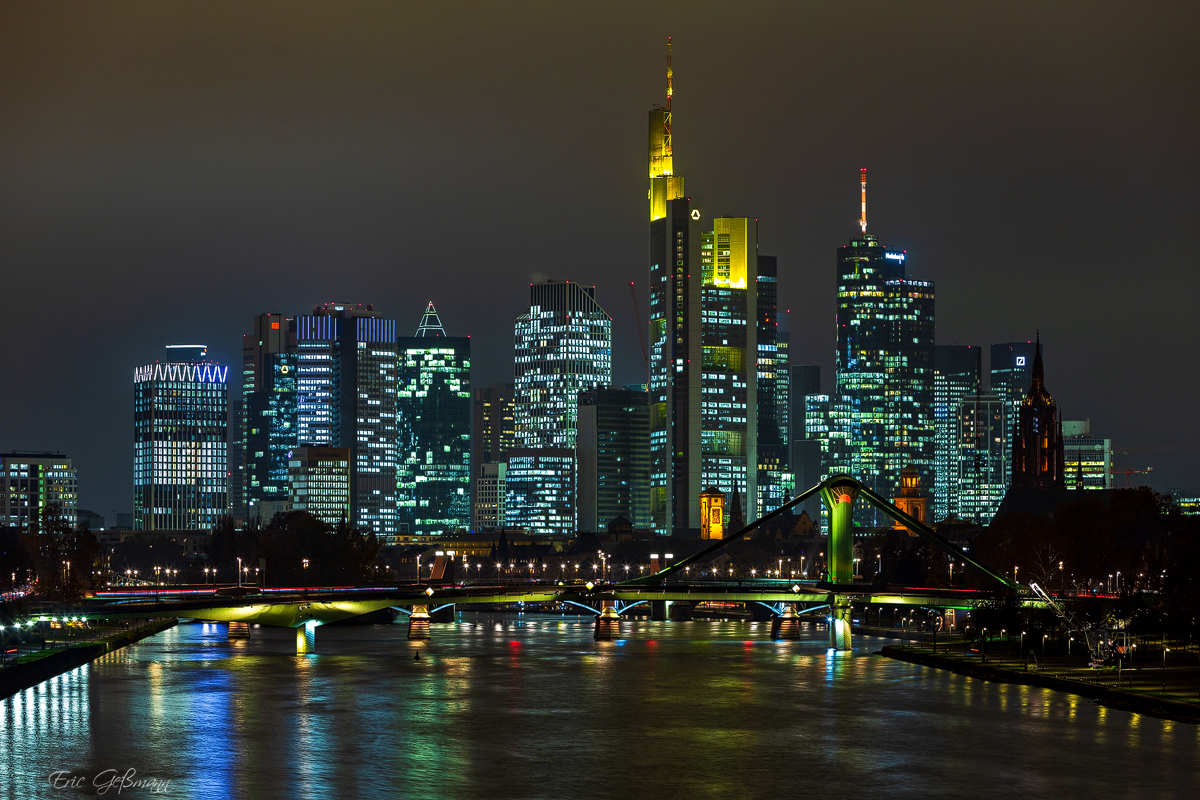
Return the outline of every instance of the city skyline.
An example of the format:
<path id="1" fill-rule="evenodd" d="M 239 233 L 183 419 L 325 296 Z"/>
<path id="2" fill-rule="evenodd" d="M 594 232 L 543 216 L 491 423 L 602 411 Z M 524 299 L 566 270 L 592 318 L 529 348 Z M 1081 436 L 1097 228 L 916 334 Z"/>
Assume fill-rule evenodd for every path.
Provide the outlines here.
<path id="1" fill-rule="evenodd" d="M 597 301 L 614 318 L 614 386 L 645 379 L 627 283 L 634 280 L 645 311 L 644 109 L 661 99 L 661 39 L 675 35 L 676 168 L 706 202 L 705 215 L 752 213 L 760 220 L 761 251 L 778 257 L 780 311 L 791 309 L 791 363 L 822 365 L 823 393 L 833 390 L 832 253 L 856 232 L 858 168 L 872 169 L 872 231 L 909 256 L 912 273 L 938 284 L 938 345 L 1029 341 L 1040 328 L 1064 419 L 1088 419 L 1114 443 L 1118 467 L 1155 466 L 1149 484 L 1197 490 L 1200 479 L 1186 459 L 1198 434 L 1178 425 L 1198 387 L 1187 362 L 1186 314 L 1176 309 L 1198 284 L 1194 269 L 1151 252 L 1196 224 L 1195 157 L 1168 164 L 1195 132 L 1195 110 L 1176 107 L 1188 83 L 1152 35 L 1173 35 L 1163 19 L 1094 12 L 1090 45 L 1070 35 L 1028 45 L 1020 57 L 1003 52 L 1004 25 L 982 13 L 902 18 L 883 8 L 854 22 L 869 37 L 908 35 L 921 53 L 884 71 L 870 55 L 838 77 L 820 68 L 821 38 L 849 21 L 834 11 L 798 18 L 768 15 L 728 37 L 728 65 L 706 63 L 703 54 L 719 35 L 714 18 L 655 17 L 634 36 L 604 24 L 570 44 L 579 54 L 565 60 L 554 32 L 573 25 L 566 17 L 541 23 L 530 51 L 509 68 L 530 95 L 503 116 L 477 91 L 456 108 L 451 150 L 464 161 L 434 175 L 373 138 L 384 131 L 410 132 L 403 145 L 438 160 L 447 143 L 423 139 L 365 75 L 366 64 L 347 58 L 322 89 L 305 90 L 234 43 L 234 57 L 252 85 L 279 85 L 283 97 L 267 111 L 254 111 L 218 73 L 201 69 L 198 86 L 187 90 L 181 78 L 214 61 L 215 18 L 199 17 L 184 53 L 168 56 L 169 25 L 153 23 L 136 43 L 111 34 L 162 68 L 161 82 L 128 80 L 124 93 L 97 92 L 96 118 L 73 128 L 89 70 L 122 81 L 126 70 L 80 16 L 48 51 L 64 55 L 60 74 L 33 76 L 33 46 L 50 34 L 37 17 L 15 17 L 2 29 L 10 72 L 34 90 L 0 89 L 0 102 L 19 121 L 0 135 L 3 182 L 0 257 L 13 274 L 9 378 L 23 389 L 3 400 L 0 450 L 63 451 L 79 471 L 79 506 L 126 512 L 133 472 L 130 374 L 170 342 L 205 341 L 220 364 L 240 364 L 239 339 L 253 315 L 338 299 L 373 304 L 388 319 L 415 319 L 431 298 L 472 340 L 472 387 L 512 381 L 509 330 L 527 284 L 549 277 L 596 286 Z M 542 177 L 532 184 L 520 170 L 560 156 L 541 126 L 564 77 L 530 77 L 546 62 L 578 65 L 569 115 L 581 146 L 596 157 L 570 179 L 586 195 L 570 204 L 548 203 Z M 308 116 L 279 156 L 264 155 L 255 123 L 276 132 L 298 98 L 349 104 L 349 121 L 328 133 L 346 148 L 317 148 L 322 119 Z M 436 114 L 468 77 L 456 67 L 433 92 L 388 71 L 383 86 L 404 89 L 420 114 Z M 457 240 L 428 222 L 427 210 L 474 189 L 466 208 L 478 222 Z M 148 133 L 152 147 L 115 157 L 130 133 L 114 110 L 165 111 L 166 123 Z M 712 111 L 735 88 L 761 103 L 770 124 L 737 126 Z M 973 33 L 986 58 L 944 85 L 930 79 L 957 52 L 954 33 Z M 287 66 L 319 65 L 315 38 L 300 20 Z M 533 217 L 547 238 L 531 257 L 506 258 Z M 806 44 L 794 70 L 763 70 L 789 41 Z M 1156 385 L 1157 396 L 1111 391 L 1114 364 L 1132 382 Z M 193 107 L 213 110 L 203 136 L 191 138 L 179 127 Z M 35 323 L 39 297 L 54 297 L 64 322 L 48 328 Z M 1149 258 L 1167 265 L 1156 282 L 1128 280 Z M 321 199 L 331 190 L 363 214 L 354 220 Z M 125 164 L 120 182 L 99 181 L 98 164 Z M 1069 30 L 1066 11 L 1040 19 L 1046 31 Z M 362 84 L 362 95 L 335 101 L 325 89 Z M 845 105 L 846 87 L 882 106 Z M 203 285 L 180 291 L 186 273 L 205 274 Z M 495 56 L 503 51 L 469 33 L 472 44 Z M 242 193 L 244 167 L 262 186 Z M 407 57 L 435 63 L 433 51 L 419 49 Z M 338 28 L 333 41 L 348 53 L 348 33 Z M 1109 70 L 1135 69 L 1128 86 Z M 598 245 L 578 250 L 570 245 L 583 235 Z M 487 88 L 503 99 L 503 85 L 488 77 Z M 872 124 L 852 123 L 843 106 Z M 1127 119 L 1166 119 L 1159 127 Z M 67 54 L 62 40 L 84 46 Z"/>

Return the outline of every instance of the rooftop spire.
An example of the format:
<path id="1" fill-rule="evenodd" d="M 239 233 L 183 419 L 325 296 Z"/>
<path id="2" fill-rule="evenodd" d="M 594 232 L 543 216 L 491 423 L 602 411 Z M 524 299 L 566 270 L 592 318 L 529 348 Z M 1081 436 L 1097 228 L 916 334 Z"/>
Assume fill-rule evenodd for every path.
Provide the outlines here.
<path id="1" fill-rule="evenodd" d="M 865 236 L 867 228 L 866 213 L 866 201 L 867 169 L 863 167 L 860 171 L 861 195 L 861 218 L 860 223 L 862 235 Z"/>
<path id="2" fill-rule="evenodd" d="M 417 337 L 447 337 L 437 312 L 431 300 L 424 313 L 419 327 L 415 335 Z"/>
<path id="3" fill-rule="evenodd" d="M 1032 370 L 1032 385 L 1035 387 L 1044 387 L 1044 369 L 1041 352 L 1040 341 L 1040 329 L 1036 334 L 1035 358 Z"/>
<path id="4" fill-rule="evenodd" d="M 672 155 L 672 108 L 673 86 L 672 53 L 672 37 L 668 36 L 667 49 L 667 75 L 664 123 L 663 156 L 668 157 Z"/>

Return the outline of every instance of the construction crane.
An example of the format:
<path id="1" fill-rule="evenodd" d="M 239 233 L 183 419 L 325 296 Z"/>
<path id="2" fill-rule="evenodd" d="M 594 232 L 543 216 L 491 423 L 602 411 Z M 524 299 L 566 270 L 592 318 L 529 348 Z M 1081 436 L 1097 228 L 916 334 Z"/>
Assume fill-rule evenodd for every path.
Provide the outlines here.
<path id="1" fill-rule="evenodd" d="M 640 306 L 637 300 L 635 283 L 631 281 L 629 285 L 630 293 L 635 312 L 635 320 L 645 366 L 647 391 L 649 390 L 650 378 L 650 372 L 648 356 L 647 344 L 643 327 Z"/>
<path id="2" fill-rule="evenodd" d="M 1153 467 L 1148 467 L 1144 469 L 1118 468 L 1114 467 L 1108 471 L 1114 475 L 1125 475 L 1125 488 L 1130 488 L 1130 476 L 1134 474 L 1148 474 L 1153 471 Z"/>

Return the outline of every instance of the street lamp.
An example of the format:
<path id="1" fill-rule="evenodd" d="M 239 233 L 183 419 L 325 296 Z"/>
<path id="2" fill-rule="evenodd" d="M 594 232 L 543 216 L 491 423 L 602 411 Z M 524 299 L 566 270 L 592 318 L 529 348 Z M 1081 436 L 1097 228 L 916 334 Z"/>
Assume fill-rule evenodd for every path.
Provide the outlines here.
<path id="1" fill-rule="evenodd" d="M 242 561 L 241 557 L 237 557 L 238 567 L 238 587 L 242 587 Z"/>

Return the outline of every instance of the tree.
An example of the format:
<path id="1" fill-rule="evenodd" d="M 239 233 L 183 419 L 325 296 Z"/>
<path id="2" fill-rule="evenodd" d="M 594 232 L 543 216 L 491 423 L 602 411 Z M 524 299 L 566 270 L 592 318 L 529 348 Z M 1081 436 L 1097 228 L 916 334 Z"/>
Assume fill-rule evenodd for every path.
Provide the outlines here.
<path id="1" fill-rule="evenodd" d="M 93 588 L 100 544 L 88 528 L 77 528 L 71 519 L 64 515 L 60 504 L 52 503 L 41 510 L 34 521 L 27 525 L 22 534 L 23 544 L 37 576 L 36 594 L 57 599 L 77 599 Z"/>

